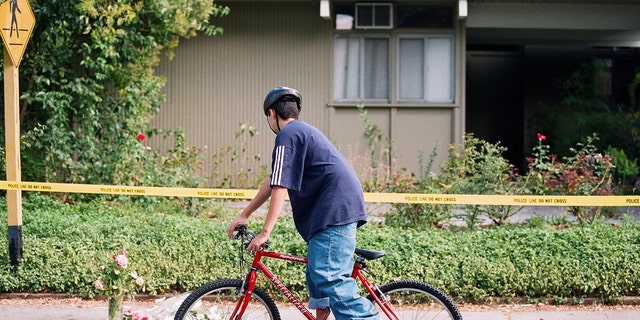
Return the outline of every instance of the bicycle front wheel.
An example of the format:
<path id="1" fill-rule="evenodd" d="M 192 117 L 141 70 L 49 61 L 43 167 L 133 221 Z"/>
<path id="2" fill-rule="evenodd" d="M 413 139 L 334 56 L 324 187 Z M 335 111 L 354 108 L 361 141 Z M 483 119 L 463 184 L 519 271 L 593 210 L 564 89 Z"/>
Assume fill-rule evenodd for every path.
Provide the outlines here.
<path id="1" fill-rule="evenodd" d="M 428 284 L 417 281 L 404 280 L 402 281 L 395 281 L 382 286 L 379 289 L 384 296 L 380 299 L 386 303 L 396 313 L 399 319 L 408 319 L 417 320 L 421 319 L 438 320 L 463 320 L 461 315 L 453 300 L 440 290 Z M 381 318 L 384 313 L 378 305 Z M 370 295 L 368 299 L 375 303 Z"/>
<path id="2" fill-rule="evenodd" d="M 224 279 L 207 283 L 194 291 L 186 298 L 177 311 L 174 320 L 206 319 L 217 320 L 232 320 L 231 315 L 242 297 L 241 291 L 243 281 L 236 279 Z M 243 320 L 280 320 L 280 315 L 276 305 L 272 298 L 262 289 L 256 286 L 252 294 L 251 299 L 242 317 Z"/>

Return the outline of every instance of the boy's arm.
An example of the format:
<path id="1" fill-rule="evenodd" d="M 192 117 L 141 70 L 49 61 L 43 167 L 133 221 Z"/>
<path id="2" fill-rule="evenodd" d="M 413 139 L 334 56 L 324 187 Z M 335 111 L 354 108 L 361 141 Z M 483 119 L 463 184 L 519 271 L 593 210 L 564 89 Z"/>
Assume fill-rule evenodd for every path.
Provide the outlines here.
<path id="1" fill-rule="evenodd" d="M 264 204 L 268 200 L 271 195 L 272 189 L 270 185 L 270 179 L 268 176 L 255 196 L 248 205 L 231 223 L 228 228 L 228 237 L 232 238 L 235 231 L 238 225 L 248 225 L 248 219 L 252 214 L 256 210 Z"/>
<path id="2" fill-rule="evenodd" d="M 287 194 L 287 188 L 279 186 L 274 186 L 271 191 L 271 200 L 269 208 L 265 222 L 261 231 L 252 241 L 247 248 L 248 251 L 253 252 L 259 250 L 260 246 L 268 240 L 273 229 L 282 210 L 284 206 L 285 199 Z"/>

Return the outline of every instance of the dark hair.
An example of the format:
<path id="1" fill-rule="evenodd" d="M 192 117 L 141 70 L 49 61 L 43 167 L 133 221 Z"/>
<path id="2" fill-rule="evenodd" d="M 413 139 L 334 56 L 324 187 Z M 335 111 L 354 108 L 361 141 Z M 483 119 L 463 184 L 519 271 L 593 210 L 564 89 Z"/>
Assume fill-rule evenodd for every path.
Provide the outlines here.
<path id="1" fill-rule="evenodd" d="M 285 119 L 292 118 L 297 119 L 299 115 L 298 105 L 296 101 L 286 100 L 280 100 L 273 104 L 273 108 L 279 117 Z"/>

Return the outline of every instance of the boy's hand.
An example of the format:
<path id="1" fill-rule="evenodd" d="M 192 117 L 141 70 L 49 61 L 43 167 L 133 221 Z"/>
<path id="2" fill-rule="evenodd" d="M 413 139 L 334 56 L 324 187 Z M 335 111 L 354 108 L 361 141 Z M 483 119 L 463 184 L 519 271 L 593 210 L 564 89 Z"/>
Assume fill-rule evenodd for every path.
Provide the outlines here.
<path id="1" fill-rule="evenodd" d="M 248 219 L 240 216 L 239 216 L 231 222 L 229 226 L 227 231 L 228 233 L 228 238 L 231 239 L 234 235 L 235 231 L 237 231 L 237 226 L 242 225 L 248 226 Z"/>
<path id="2" fill-rule="evenodd" d="M 261 249 L 261 247 L 264 243 L 268 241 L 270 235 L 266 235 L 262 232 L 256 236 L 249 244 L 247 247 L 247 251 L 251 253 L 256 252 Z"/>

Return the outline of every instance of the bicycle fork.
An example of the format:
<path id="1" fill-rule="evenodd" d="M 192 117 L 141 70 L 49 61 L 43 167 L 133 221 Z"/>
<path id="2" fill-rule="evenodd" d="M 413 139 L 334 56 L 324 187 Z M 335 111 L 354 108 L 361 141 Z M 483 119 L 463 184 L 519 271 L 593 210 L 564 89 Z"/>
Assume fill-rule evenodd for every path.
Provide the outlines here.
<path id="1" fill-rule="evenodd" d="M 257 269 L 252 267 L 243 281 L 240 290 L 239 294 L 240 298 L 233 311 L 231 315 L 230 320 L 238 320 L 242 319 L 244 312 L 250 301 L 252 295 L 255 288 L 257 273 Z"/>
<path id="2" fill-rule="evenodd" d="M 381 311 L 386 315 L 388 319 L 393 320 L 399 320 L 400 318 L 388 303 L 390 301 L 390 297 L 384 294 L 380 289 L 378 285 L 374 285 L 361 273 L 361 269 L 359 269 L 355 272 L 356 277 L 360 280 L 363 286 L 378 305 Z"/>

